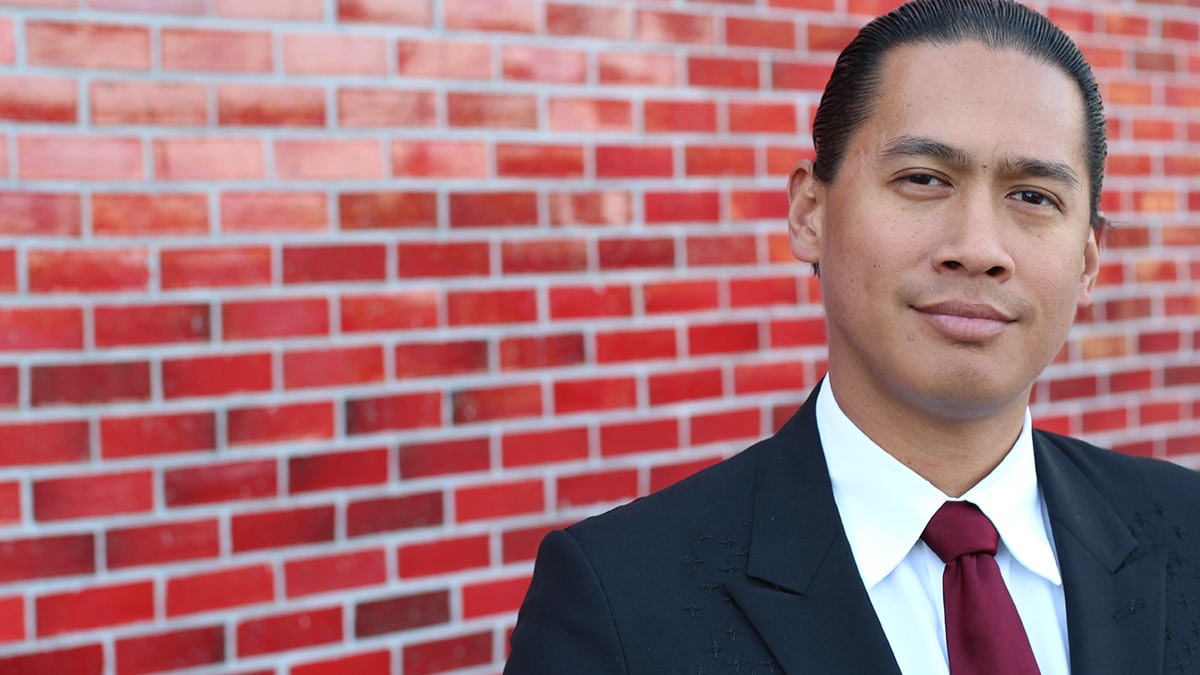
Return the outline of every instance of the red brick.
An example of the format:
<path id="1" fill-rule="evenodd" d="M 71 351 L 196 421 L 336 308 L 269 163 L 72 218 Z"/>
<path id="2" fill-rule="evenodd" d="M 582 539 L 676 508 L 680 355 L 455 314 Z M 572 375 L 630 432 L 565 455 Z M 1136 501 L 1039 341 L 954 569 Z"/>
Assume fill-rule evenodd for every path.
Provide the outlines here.
<path id="1" fill-rule="evenodd" d="M 403 648 L 402 672 L 411 675 L 422 675 L 450 671 L 455 669 L 488 664 L 492 661 L 493 642 L 492 633 L 489 631 L 457 637 L 436 640 L 408 645 Z"/>
<path id="2" fill-rule="evenodd" d="M 790 21 L 785 21 L 730 17 L 725 18 L 725 40 L 727 44 L 734 46 L 758 47 L 789 50 L 793 50 L 796 45 L 796 26 Z"/>
<path id="3" fill-rule="evenodd" d="M 159 264 L 161 285 L 165 289 L 172 289 L 204 287 L 261 286 L 269 284 L 272 277 L 271 250 L 266 247 L 248 246 L 170 250 L 162 250 Z"/>
<path id="4" fill-rule="evenodd" d="M 573 507 L 590 506 L 608 502 L 623 502 L 637 497 L 638 470 L 632 468 L 611 470 L 558 477 L 556 486 L 557 508 L 568 509 Z"/>
<path id="5" fill-rule="evenodd" d="M 274 599 L 274 575 L 271 564 L 259 564 L 242 567 L 210 570 L 189 576 L 178 576 L 166 580 L 166 612 L 169 617 L 268 602 Z"/>
<path id="6" fill-rule="evenodd" d="M 130 11 L 169 15 L 201 15 L 205 13 L 205 2 L 201 0 L 92 0 L 87 4 L 94 9 L 113 11 Z"/>
<path id="7" fill-rule="evenodd" d="M 490 324 L 524 323 L 536 321 L 538 316 L 536 293 L 531 289 L 504 289 L 494 290 L 450 291 L 447 298 L 447 313 L 449 324 L 455 326 Z"/>
<path id="8" fill-rule="evenodd" d="M 723 236 L 689 237 L 687 241 L 687 265 L 692 266 L 733 265 L 751 265 L 757 262 L 757 243 L 752 235 L 728 235 Z"/>
<path id="9" fill-rule="evenodd" d="M 142 160 L 142 144 L 140 139 L 131 137 L 97 137 L 24 135 L 17 138 L 17 149 L 19 177 L 26 180 L 57 179 L 92 181 L 142 180 L 146 175 Z"/>
<path id="10" fill-rule="evenodd" d="M 451 40 L 402 40 L 397 43 L 398 74 L 403 77 L 484 80 L 492 78 L 491 46 L 487 42 Z"/>
<path id="11" fill-rule="evenodd" d="M 315 506 L 233 515 L 230 522 L 232 549 L 235 553 L 256 550 L 293 546 L 312 543 L 332 541 L 334 534 L 334 506 Z"/>
<path id="12" fill-rule="evenodd" d="M 786 193 L 782 190 L 750 191 L 735 190 L 731 193 L 730 206 L 731 218 L 736 221 L 745 220 L 776 220 L 787 219 L 787 202 Z"/>
<path id="13" fill-rule="evenodd" d="M 328 207 L 325 194 L 317 192 L 222 192 L 220 203 L 221 228 L 225 233 L 300 232 L 325 231 L 329 229 Z"/>
<path id="14" fill-rule="evenodd" d="M 789 103 L 759 103 L 746 102 L 742 103 L 729 103 L 729 130 L 734 133 L 772 133 L 795 134 L 798 128 L 795 104 Z"/>
<path id="15" fill-rule="evenodd" d="M 220 554 L 220 536 L 218 520 L 214 519 L 167 523 L 108 530 L 105 536 L 106 562 L 108 569 L 117 569 L 137 566 L 156 565 L 189 560 L 214 559 Z"/>
<path id="16" fill-rule="evenodd" d="M 339 195 L 340 229 L 345 230 L 437 228 L 438 219 L 437 194 L 432 192 L 371 192 L 367 193 L 344 193 Z"/>
<path id="17" fill-rule="evenodd" d="M 555 382 L 553 391 L 555 411 L 559 415 L 594 410 L 609 410 L 637 407 L 637 382 L 631 377 L 610 377 Z"/>
<path id="18" fill-rule="evenodd" d="M 405 631 L 420 627 L 447 623 L 450 619 L 449 594 L 443 590 L 394 597 L 357 603 L 355 610 L 355 635 L 360 638 L 400 631 Z"/>
<path id="19" fill-rule="evenodd" d="M 330 402 L 314 402 L 260 407 L 236 408 L 228 410 L 227 417 L 229 444 L 234 446 L 247 444 L 279 442 L 287 440 L 327 439 L 333 437 L 333 408 Z"/>
<path id="20" fill-rule="evenodd" d="M 78 462 L 87 460 L 89 456 L 89 424 L 83 420 L 57 420 L 40 422 L 11 422 L 0 424 L 0 465 L 4 467 Z"/>
<path id="21" fill-rule="evenodd" d="M 386 650 L 340 657 L 294 666 L 290 671 L 291 675 L 341 675 L 345 673 L 352 673 L 356 675 L 388 675 L 392 672 L 390 651 Z"/>
<path id="22" fill-rule="evenodd" d="M 540 543 L 550 531 L 567 527 L 571 522 L 561 523 L 544 523 L 531 527 L 524 527 L 503 531 L 502 536 L 502 557 L 505 564 L 516 562 L 534 560 Z"/>
<path id="23" fill-rule="evenodd" d="M 52 123 L 75 122 L 78 97 L 76 83 L 73 79 L 42 77 L 2 77 L 0 81 L 0 119 L 27 122 L 47 122 Z"/>
<path id="24" fill-rule="evenodd" d="M 1138 353 L 1154 353 L 1175 352 L 1180 350 L 1182 346 L 1182 334 L 1172 331 L 1145 333 L 1138 335 L 1137 349 Z"/>
<path id="25" fill-rule="evenodd" d="M 444 522 L 443 494 L 438 492 L 423 493 L 375 498 L 352 501 L 346 506 L 346 532 L 349 538 L 383 532 L 399 531 L 439 525 Z"/>
<path id="26" fill-rule="evenodd" d="M 272 369 L 270 353 L 249 354 L 172 359 L 164 359 L 162 367 L 163 394 L 167 399 L 196 396 L 213 396 L 238 392 L 265 391 L 272 389 Z"/>
<path id="27" fill-rule="evenodd" d="M 47 636 L 133 622 L 151 620 L 154 615 L 154 586 L 151 580 L 114 586 L 93 587 L 80 591 L 38 597 L 36 602 L 37 630 L 39 637 Z"/>
<path id="28" fill-rule="evenodd" d="M 215 7 L 216 15 L 224 17 L 273 19 L 284 20 L 321 20 L 324 16 L 325 1 L 319 0 L 216 0 Z"/>
<path id="29" fill-rule="evenodd" d="M 1168 19 L 1162 20 L 1162 38 L 1169 39 L 1180 40 L 1193 43 L 1200 39 L 1200 23 L 1187 21 L 1180 21 Z"/>
<path id="30" fill-rule="evenodd" d="M 550 288 L 550 314 L 552 318 L 558 320 L 608 316 L 631 316 L 633 312 L 633 300 L 631 287 L 625 285 L 613 286 L 560 286 Z"/>
<path id="31" fill-rule="evenodd" d="M 403 278 L 475 276 L 487 276 L 490 272 L 490 255 L 488 242 L 435 242 L 433 243 L 400 243 L 397 247 L 398 277 Z"/>
<path id="32" fill-rule="evenodd" d="M 74 675 L 100 675 L 104 672 L 105 662 L 102 645 L 98 644 L 90 644 L 85 646 L 65 648 L 0 658 L 0 672 L 16 675 L 56 675 L 67 673 Z"/>
<path id="33" fill-rule="evenodd" d="M 614 7 L 579 5 L 550 2 L 546 4 L 546 31 L 553 35 L 575 35 L 618 40 L 628 39 L 631 35 L 631 19 L 629 10 L 624 7 Z"/>
<path id="34" fill-rule="evenodd" d="M 396 377 L 401 379 L 442 375 L 453 375 L 483 372 L 487 372 L 489 360 L 487 343 L 483 341 L 459 341 L 454 342 L 414 343 L 398 344 L 395 351 Z"/>
<path id="35" fill-rule="evenodd" d="M 490 562 L 489 539 L 487 535 L 472 536 L 419 542 L 400 546 L 397 553 L 400 578 L 413 578 L 447 574 L 477 568 L 486 568 Z"/>
<path id="36" fill-rule="evenodd" d="M 552 192 L 549 196 L 550 225 L 613 225 L 630 223 L 632 218 L 631 197 L 629 192 L 620 190 L 610 191 L 576 192 Z"/>
<path id="37" fill-rule="evenodd" d="M 1151 424 L 1168 423 L 1178 423 L 1182 417 L 1181 410 L 1182 406 L 1176 402 L 1162 402 L 1160 403 L 1150 403 L 1139 405 L 1138 410 L 1139 423 L 1143 426 Z"/>
<path id="38" fill-rule="evenodd" d="M 544 486 L 541 480 L 514 481 L 471 487 L 462 487 L 455 491 L 454 498 L 456 520 L 461 523 L 544 511 L 545 506 L 544 497 Z"/>
<path id="39" fill-rule="evenodd" d="M 1049 381 L 1050 400 L 1061 400 L 1085 397 L 1094 397 L 1097 392 L 1097 378 L 1093 376 L 1081 376 L 1083 377 L 1067 378 Z"/>
<path id="40" fill-rule="evenodd" d="M 528 589 L 530 580 L 528 575 L 511 579 L 492 580 L 471 584 L 465 584 L 463 588 L 463 610 L 464 618 L 471 618 L 513 612 L 518 609 Z"/>
<path id="41" fill-rule="evenodd" d="M 377 88 L 345 87 L 338 90 L 338 124 L 343 127 L 354 128 L 385 128 L 398 126 L 406 128 L 431 127 L 437 125 L 437 97 L 433 91 L 396 90 Z"/>
<path id="42" fill-rule="evenodd" d="M 535 129 L 538 125 L 537 99 L 533 95 L 521 94 L 492 94 L 457 92 L 447 93 L 447 119 L 451 127 L 481 127 L 491 129 Z"/>
<path id="43" fill-rule="evenodd" d="M 386 277 L 386 250 L 382 244 L 349 244 L 341 245 L 323 244 L 318 246 L 286 246 L 283 250 L 283 281 L 288 284 L 345 282 L 350 281 L 383 281 Z"/>
<path id="44" fill-rule="evenodd" d="M 647 283 L 644 289 L 645 305 L 646 312 L 650 314 L 667 312 L 700 311 L 717 308 L 719 301 L 719 291 L 716 281 L 696 280 Z"/>
<path id="45" fill-rule="evenodd" d="M 552 98 L 549 107 L 549 127 L 555 131 L 579 131 L 600 132 L 633 131 L 632 104 L 624 100 L 573 98 Z"/>
<path id="46" fill-rule="evenodd" d="M 140 635 L 118 640 L 115 645 L 116 667 L 117 675 L 137 675 L 198 666 L 223 663 L 225 656 L 224 626 L 191 628 L 149 635 Z"/>
<path id="47" fill-rule="evenodd" d="M 278 494 L 277 481 L 278 470 L 274 458 L 221 464 L 207 464 L 190 467 L 171 468 L 164 471 L 163 480 L 163 492 L 166 505 L 172 507 L 270 497 Z"/>
<path id="48" fill-rule="evenodd" d="M 697 415 L 690 420 L 690 440 L 693 445 L 702 445 L 719 441 L 739 439 L 753 439 L 761 436 L 761 423 L 759 411 L 755 409 L 744 409 Z"/>
<path id="49" fill-rule="evenodd" d="M 659 359 L 674 359 L 677 355 L 677 338 L 674 328 L 659 328 L 657 329 L 640 329 L 621 331 L 598 332 L 596 336 L 596 362 L 607 363 Z"/>
<path id="50" fill-rule="evenodd" d="M 291 139 L 280 139 L 275 142 L 276 175 L 283 180 L 330 180 L 382 178 L 384 174 L 383 160 L 378 141 L 373 139 Z"/>
<path id="51" fill-rule="evenodd" d="M 427 26 L 431 24 L 433 15 L 431 0 L 414 0 L 407 2 L 397 3 L 392 0 L 337 0 L 337 18 L 341 21 L 353 22 L 386 23 L 420 26 Z"/>
<path id="52" fill-rule="evenodd" d="M 324 127 L 326 116 L 324 90 L 316 87 L 284 86 L 269 86 L 257 84 L 222 84 L 217 87 L 217 121 L 223 126 L 310 127 Z"/>
<path id="53" fill-rule="evenodd" d="M 622 239 L 607 239 L 598 241 L 599 265 L 601 269 L 670 268 L 675 266 L 675 239 L 665 238 L 624 238 Z"/>
<path id="54" fill-rule="evenodd" d="M 672 372 L 652 374 L 648 377 L 649 405 L 661 405 L 691 400 L 722 397 L 723 391 L 722 374 L 720 368 L 712 368 L 683 372 Z"/>
<path id="55" fill-rule="evenodd" d="M 15 62 L 15 47 L 13 31 L 13 22 L 12 18 L 4 18 L 0 20 L 0 62 L 7 64 L 11 64 Z"/>
<path id="56" fill-rule="evenodd" d="M 1169 437 L 1166 440 L 1166 452 L 1167 456 L 1172 456 L 1188 454 L 1193 454 L 1196 448 L 1200 446 L 1200 435 Z"/>
<path id="57" fill-rule="evenodd" d="M 586 271 L 588 264 L 587 243 L 580 239 L 556 239 L 552 240 L 527 240 L 504 242 L 501 245 L 502 274 L 515 274 L 567 272 Z"/>
<path id="58" fill-rule="evenodd" d="M 673 133 L 684 132 L 716 132 L 717 106 L 709 101 L 666 101 L 648 100 L 643 103 L 643 118 L 645 131 L 650 133 L 661 132 Z"/>
<path id="59" fill-rule="evenodd" d="M 20 372 L 18 368 L 14 366 L 0 367 L 0 408 L 15 408 L 19 405 L 21 387 L 20 380 Z"/>
<path id="60" fill-rule="evenodd" d="M 385 556 L 382 549 L 346 552 L 314 558 L 287 561 L 284 565 L 286 595 L 291 598 L 385 583 L 387 577 Z"/>
<path id="61" fill-rule="evenodd" d="M 1112 373 L 1109 377 L 1109 388 L 1112 393 L 1120 393 L 1134 391 L 1148 391 L 1154 388 L 1154 373 L 1148 369 Z M 1170 378 L 1169 374 L 1165 377 Z"/>
<path id="62" fill-rule="evenodd" d="M 489 164 L 486 145 L 482 142 L 468 141 L 429 141 L 404 139 L 392 141 L 392 174 L 399 177 L 436 178 L 482 178 L 488 176 Z M 536 199 L 533 203 L 534 222 L 536 220 Z"/>
<path id="63" fill-rule="evenodd" d="M 100 306 L 94 309 L 95 344 L 99 347 L 177 343 L 182 342 L 206 342 L 210 339 L 209 322 L 209 306 L 200 304 L 187 305 Z"/>
<path id="64" fill-rule="evenodd" d="M 452 419 L 456 425 L 525 417 L 536 417 L 542 415 L 542 387 L 536 384 L 480 389 L 459 390 L 451 392 Z"/>
<path id="65" fill-rule="evenodd" d="M 674 152 L 670 146 L 640 146 L 618 145 L 609 146 L 601 145 L 596 147 L 595 170 L 597 178 L 622 178 L 639 177 L 650 178 L 654 177 L 667 178 L 674 174 Z"/>
<path id="66" fill-rule="evenodd" d="M 1167 366 L 1163 376 L 1163 384 L 1168 387 L 1200 384 L 1200 366 L 1181 366 Z"/>
<path id="67" fill-rule="evenodd" d="M 7 237 L 32 235 L 42 237 L 52 236 L 77 237 L 81 234 L 81 208 L 79 195 L 67 194 L 32 192 L 0 192 L 0 234 Z"/>
<path id="68" fill-rule="evenodd" d="M 0 482 L 0 523 L 19 524 L 22 516 L 21 497 L 21 483 L 16 481 Z M 3 600 L 0 600 L 0 641 L 4 640 Z"/>
<path id="69" fill-rule="evenodd" d="M 386 75 L 388 71 L 388 55 L 386 39 L 358 34 L 315 34 L 305 33 L 285 35 L 283 39 L 283 64 L 285 72 L 292 75 Z"/>
<path id="70" fill-rule="evenodd" d="M 223 340 L 236 340 L 325 335 L 329 333 L 329 309 L 325 298 L 289 298 L 274 300 L 231 301 L 224 304 L 221 309 L 223 332 Z"/>
<path id="71" fill-rule="evenodd" d="M 36 407 L 63 404 L 78 404 L 109 403 L 121 401 L 144 401 L 150 398 L 150 370 L 148 362 L 127 362 L 123 363 L 93 363 L 77 365 L 57 365 L 33 366 L 30 371 L 32 405 Z"/>
<path id="72" fill-rule="evenodd" d="M 503 463 L 505 467 L 525 466 L 587 459 L 589 443 L 587 429 L 583 427 L 507 433 L 503 436 L 502 446 Z"/>
<path id="73" fill-rule="evenodd" d="M 80 350 L 83 346 L 83 315 L 81 309 L 69 307 L 50 307 L 32 308 L 17 307 L 0 309 L 0 324 L 5 327 L 0 333 L 0 352 L 24 352 L 50 350 Z"/>
<path id="74" fill-rule="evenodd" d="M 763 278 L 733 279 L 730 283 L 730 303 L 732 307 L 762 306 L 777 305 L 793 306 L 799 301 L 795 277 L 767 277 Z M 776 344 L 772 332 L 772 345 Z M 777 322 L 772 322 L 772 329 Z"/>
<path id="75" fill-rule="evenodd" d="M 447 28 L 453 30 L 473 30 L 533 33 L 537 29 L 540 6 L 531 0 L 443 0 L 444 21 Z"/>
<path id="76" fill-rule="evenodd" d="M 205 235 L 209 233 L 207 199 L 203 194 L 98 194 L 93 196 L 93 233 L 104 236 Z"/>
<path id="77" fill-rule="evenodd" d="M 647 224 L 675 222 L 717 222 L 720 217 L 720 205 L 718 193 L 711 191 L 685 192 L 672 191 L 668 192 L 648 190 L 644 196 L 645 216 Z"/>
<path id="78" fill-rule="evenodd" d="M 665 12 L 641 10 L 637 13 L 637 34 L 639 39 L 646 42 L 664 42 L 678 44 L 715 44 L 715 22 L 711 16 L 678 12 Z"/>
<path id="79" fill-rule="evenodd" d="M 788 361 L 779 363 L 747 364 L 734 367 L 735 393 L 739 395 L 772 391 L 803 391 L 808 386 L 803 363 Z"/>
<path id="80" fill-rule="evenodd" d="M 840 52 L 854 37 L 858 33 L 858 28 L 853 26 L 840 26 L 811 23 L 807 26 L 806 37 L 809 51 L 821 51 Z"/>
<path id="81" fill-rule="evenodd" d="M 293 494 L 347 487 L 387 483 L 388 477 L 388 452 L 384 447 L 363 450 L 347 451 L 292 457 L 288 461 L 288 477 L 289 493 Z"/>
<path id="82" fill-rule="evenodd" d="M 162 67 L 166 70 L 223 72 L 270 72 L 273 66 L 273 51 L 271 34 L 264 32 L 163 28 L 161 37 Z"/>
<path id="83" fill-rule="evenodd" d="M 582 84 L 586 79 L 588 67 L 587 54 L 579 50 L 571 50 L 530 47 L 522 45 L 503 45 L 501 53 L 503 78 L 511 80 Z"/>
<path id="84" fill-rule="evenodd" d="M 324 609 L 312 609 L 242 621 L 237 625 L 237 655 L 243 657 L 278 652 L 341 641 L 343 637 L 343 623 L 341 606 Z"/>
<path id="85" fill-rule="evenodd" d="M 0 643 L 23 640 L 26 636 L 26 631 L 24 601 L 21 596 L 0 599 Z"/>
<path id="86" fill-rule="evenodd" d="M 147 250 L 143 248 L 90 248 L 74 250 L 61 250 L 39 249 L 28 251 L 27 258 L 30 291 L 38 293 L 65 292 L 145 291 L 149 281 Z"/>
<path id="87" fill-rule="evenodd" d="M 633 85 L 671 87 L 677 86 L 680 80 L 678 61 L 674 54 L 666 53 L 648 53 L 613 52 L 598 54 L 598 79 L 600 84 L 624 86 Z"/>
<path id="88" fill-rule="evenodd" d="M 122 473 L 97 474 L 60 478 L 51 478 L 33 481 L 33 510 L 35 519 L 39 521 L 50 521 L 150 511 L 153 507 L 153 474 L 149 471 L 133 471 Z"/>
<path id="89" fill-rule="evenodd" d="M 791 63 L 779 61 L 773 61 L 771 65 L 771 76 L 772 88 L 780 90 L 796 90 L 816 92 L 823 91 L 825 84 L 829 79 L 832 71 L 832 63 L 827 64 L 806 62 L 800 63 Z"/>
<path id="90" fill-rule="evenodd" d="M 399 447 L 399 463 L 401 479 L 408 479 L 488 470 L 491 464 L 488 439 L 485 437 L 405 444 Z"/>
<path id="91" fill-rule="evenodd" d="M 583 147 L 579 145 L 565 145 L 498 143 L 496 149 L 497 172 L 500 177 L 582 178 L 584 169 Z"/>
<path id="92" fill-rule="evenodd" d="M 769 340 L 772 347 L 820 346 L 825 344 L 826 338 L 825 320 L 821 317 L 813 318 L 791 319 L 782 319 L 772 321 L 769 328 L 770 334 Z"/>
<path id="93" fill-rule="evenodd" d="M 686 148 L 685 159 L 686 173 L 690 176 L 727 176 L 736 175 L 749 176 L 755 174 L 755 154 L 753 148 L 742 146 L 690 146 Z"/>
<path id="94" fill-rule="evenodd" d="M 579 333 L 560 335 L 545 335 L 503 338 L 500 342 L 500 366 L 502 370 L 539 369 L 581 364 L 585 360 L 584 336 Z"/>
<path id="95" fill-rule="evenodd" d="M 100 420 L 100 446 L 104 459 L 111 459 L 213 450 L 216 446 L 215 431 L 215 415 L 210 412 L 150 415 L 144 414 L 130 417 L 107 417 Z"/>
<path id="96" fill-rule="evenodd" d="M 404 394 L 347 400 L 345 412 L 346 433 L 352 435 L 374 433 L 382 431 L 401 430 L 429 427 L 437 427 L 442 425 L 442 395 L 438 392 L 426 393 Z"/>
<path id="97" fill-rule="evenodd" d="M 538 211 L 536 194 L 529 192 L 492 192 L 490 193 L 451 193 L 449 199 L 449 223 L 452 228 L 504 226 L 530 226 L 538 224 Z"/>
<path id="98" fill-rule="evenodd" d="M 600 454 L 605 457 L 650 451 L 675 449 L 679 446 L 678 423 L 674 418 L 668 419 L 615 423 L 603 425 L 600 430 Z"/>
<path id="99" fill-rule="evenodd" d="M 0 582 L 7 583 L 23 580 L 93 574 L 95 570 L 95 537 L 89 533 L 6 540 L 0 547 Z"/>
<path id="100" fill-rule="evenodd" d="M 387 330 L 403 330 L 427 328 L 436 326 L 440 299 L 435 290 L 410 290 L 364 295 L 346 295 L 340 299 L 341 330 L 348 333 Z"/>
<path id="101" fill-rule="evenodd" d="M 144 27 L 68 22 L 29 20 L 25 26 L 25 38 L 28 61 L 30 65 L 90 69 L 148 70 L 150 66 L 150 31 Z"/>
<path id="102" fill-rule="evenodd" d="M 91 83 L 89 96 L 92 123 L 99 125 L 152 125 L 175 126 L 205 126 L 208 120 L 207 103 L 207 87 L 201 83 L 179 82 L 100 81 Z"/>
<path id="103" fill-rule="evenodd" d="M 654 492 L 665 488 L 691 475 L 720 461 L 721 457 L 711 457 L 682 463 L 655 466 L 650 468 L 650 491 Z"/>
<path id="104" fill-rule="evenodd" d="M 698 87 L 737 88 L 755 89 L 759 87 L 759 62 L 755 59 L 744 59 L 691 56 L 688 60 L 688 85 Z"/>
<path id="105" fill-rule="evenodd" d="M 172 137 L 155 140 L 153 144 L 155 175 L 160 180 L 206 181 L 211 180 L 249 180 L 265 178 L 264 152 L 261 139 L 241 137 Z M 223 221 L 226 205 L 222 202 Z"/>
<path id="106" fill-rule="evenodd" d="M 372 346 L 337 348 L 288 352 L 284 354 L 283 371 L 285 387 L 290 388 L 326 387 L 359 383 L 382 382 L 385 378 L 382 347 Z"/>

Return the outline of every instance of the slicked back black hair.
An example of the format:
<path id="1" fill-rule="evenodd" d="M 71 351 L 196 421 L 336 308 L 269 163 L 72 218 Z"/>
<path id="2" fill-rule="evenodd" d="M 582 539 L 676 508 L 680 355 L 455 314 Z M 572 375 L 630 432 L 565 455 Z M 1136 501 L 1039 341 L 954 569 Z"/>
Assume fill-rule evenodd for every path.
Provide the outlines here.
<path id="1" fill-rule="evenodd" d="M 853 133 L 872 115 L 877 100 L 883 61 L 887 53 L 898 46 L 916 44 L 948 45 L 974 41 L 993 49 L 1014 50 L 1061 69 L 1077 84 L 1085 109 L 1086 158 L 1089 181 L 1091 226 L 1100 233 L 1107 224 L 1099 210 L 1106 147 L 1106 123 L 1102 103 L 1090 66 L 1070 37 L 1039 13 L 1014 0 L 912 0 L 867 24 L 840 54 L 815 115 L 812 132 L 815 150 L 814 174 L 819 181 L 830 182 L 836 178 Z"/>

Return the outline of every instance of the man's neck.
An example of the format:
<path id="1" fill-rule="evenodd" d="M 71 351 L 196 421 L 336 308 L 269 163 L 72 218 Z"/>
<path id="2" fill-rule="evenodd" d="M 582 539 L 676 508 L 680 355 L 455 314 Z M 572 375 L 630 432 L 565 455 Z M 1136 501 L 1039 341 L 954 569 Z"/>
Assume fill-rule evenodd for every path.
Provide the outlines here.
<path id="1" fill-rule="evenodd" d="M 832 386 L 841 410 L 869 438 L 887 452 L 949 496 L 961 496 L 995 468 L 1013 446 L 1022 429 L 1028 400 L 1028 392 L 1010 405 L 1003 406 L 993 414 L 958 419 L 945 417 L 936 407 L 885 397 L 872 387 L 855 387 L 850 383 L 837 380 L 831 372 L 827 383 Z"/>

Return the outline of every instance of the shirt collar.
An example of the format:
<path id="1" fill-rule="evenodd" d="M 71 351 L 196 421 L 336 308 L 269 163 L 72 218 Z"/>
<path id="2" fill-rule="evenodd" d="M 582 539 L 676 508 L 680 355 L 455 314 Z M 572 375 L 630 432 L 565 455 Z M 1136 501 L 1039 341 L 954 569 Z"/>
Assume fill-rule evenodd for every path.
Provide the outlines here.
<path id="1" fill-rule="evenodd" d="M 819 392 L 816 405 L 817 424 L 838 510 L 858 568 L 868 590 L 886 577 L 902 562 L 919 539 L 930 518 L 945 501 L 952 499 L 870 440 L 841 410 L 827 377 Z M 1044 505 L 1038 488 L 1032 441 L 1030 415 L 1026 409 L 1024 424 L 1015 444 L 998 466 L 961 497 L 977 505 L 996 527 L 1002 544 L 1019 564 L 1056 585 L 1062 583 L 1044 512 Z"/>

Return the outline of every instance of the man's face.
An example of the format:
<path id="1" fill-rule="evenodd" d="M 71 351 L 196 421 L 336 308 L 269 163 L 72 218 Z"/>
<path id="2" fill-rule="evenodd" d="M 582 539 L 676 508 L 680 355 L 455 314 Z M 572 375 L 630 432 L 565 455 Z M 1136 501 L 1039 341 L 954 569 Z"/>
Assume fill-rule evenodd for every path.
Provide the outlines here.
<path id="1" fill-rule="evenodd" d="M 951 45 L 913 45 L 896 48 L 885 57 L 874 113 L 853 135 L 836 179 L 826 185 L 810 179 L 794 191 L 790 221 L 794 253 L 802 260 L 819 263 L 828 324 L 831 377 L 840 396 L 868 397 L 945 420 L 970 420 L 1025 408 L 1032 382 L 1061 348 L 1079 306 L 1088 304 L 1098 265 L 1096 243 L 1090 229 L 1083 104 L 1076 84 L 1058 69 L 1012 50 L 992 50 L 975 41 Z"/>

